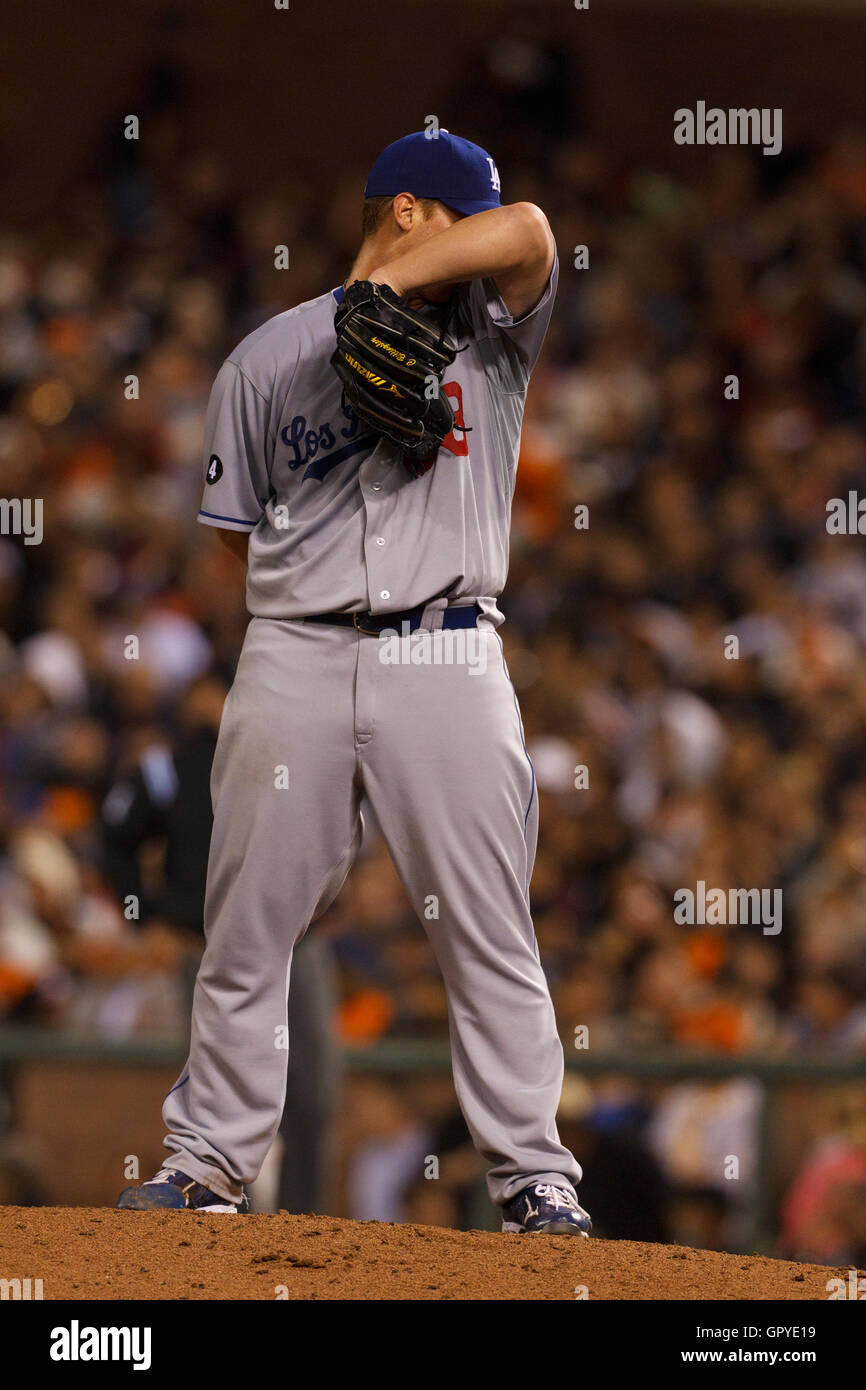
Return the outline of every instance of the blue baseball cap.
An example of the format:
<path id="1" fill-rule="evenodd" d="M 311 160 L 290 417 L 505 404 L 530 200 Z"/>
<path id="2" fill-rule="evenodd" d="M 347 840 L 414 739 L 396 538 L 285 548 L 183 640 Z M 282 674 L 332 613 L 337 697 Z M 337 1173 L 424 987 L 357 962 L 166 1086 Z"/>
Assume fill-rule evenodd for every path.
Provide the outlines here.
<path id="1" fill-rule="evenodd" d="M 409 134 L 387 146 L 378 157 L 370 170 L 363 197 L 395 196 L 403 191 L 420 198 L 436 199 L 461 214 L 468 215 L 501 206 L 499 173 L 492 158 L 478 145 L 440 128 L 436 131 L 425 131 Z"/>

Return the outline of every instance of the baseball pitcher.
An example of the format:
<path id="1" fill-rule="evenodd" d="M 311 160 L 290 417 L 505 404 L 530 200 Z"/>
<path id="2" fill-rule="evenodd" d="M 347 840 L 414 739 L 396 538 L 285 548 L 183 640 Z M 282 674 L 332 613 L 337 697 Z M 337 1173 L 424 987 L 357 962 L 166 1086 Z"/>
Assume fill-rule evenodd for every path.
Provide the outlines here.
<path id="1" fill-rule="evenodd" d="M 575 1198 L 581 1170 L 556 1133 L 564 1061 L 530 916 L 528 894 L 539 820 L 535 780 L 498 632 L 508 559 L 510 515 L 527 383 L 547 330 L 559 274 L 554 241 L 543 212 L 529 203 L 502 205 L 495 161 L 477 145 L 442 130 L 410 134 L 384 149 L 370 172 L 364 195 L 362 247 L 344 285 L 273 318 L 240 343 L 218 373 L 208 408 L 201 517 L 247 564 L 248 633 L 222 720 L 212 774 L 214 818 L 205 907 L 206 947 L 196 981 L 189 1059 L 164 1104 L 168 1160 L 153 1180 L 123 1193 L 117 1205 L 237 1212 L 280 1123 L 286 1082 L 288 981 L 294 946 L 338 893 L 360 842 L 362 798 L 369 800 L 403 884 L 431 941 L 447 988 L 455 1089 L 475 1144 L 489 1164 L 488 1185 L 506 1231 L 588 1234 L 591 1222 Z"/>

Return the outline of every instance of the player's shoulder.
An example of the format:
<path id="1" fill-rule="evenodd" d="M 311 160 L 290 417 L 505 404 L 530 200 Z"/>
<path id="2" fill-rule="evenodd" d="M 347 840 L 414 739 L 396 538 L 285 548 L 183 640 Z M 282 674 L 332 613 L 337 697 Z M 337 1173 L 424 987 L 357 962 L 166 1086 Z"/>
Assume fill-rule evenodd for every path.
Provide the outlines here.
<path id="1" fill-rule="evenodd" d="M 280 374 L 294 369 L 302 354 L 307 354 L 320 343 L 332 347 L 334 309 L 337 305 L 332 291 L 323 294 L 271 317 L 248 334 L 228 356 L 227 361 L 235 366 L 252 382 L 263 390 L 271 389 Z"/>

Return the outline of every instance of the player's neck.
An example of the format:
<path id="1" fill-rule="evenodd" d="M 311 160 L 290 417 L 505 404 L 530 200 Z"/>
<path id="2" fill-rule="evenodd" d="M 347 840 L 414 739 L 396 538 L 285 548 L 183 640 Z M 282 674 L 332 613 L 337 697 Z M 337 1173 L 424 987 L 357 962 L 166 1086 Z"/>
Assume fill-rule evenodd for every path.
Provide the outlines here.
<path id="1" fill-rule="evenodd" d="M 365 279 L 374 271 L 385 265 L 399 253 L 401 246 L 391 238 L 385 238 L 374 236 L 367 239 L 362 245 L 345 283 L 347 286 L 356 280 Z"/>

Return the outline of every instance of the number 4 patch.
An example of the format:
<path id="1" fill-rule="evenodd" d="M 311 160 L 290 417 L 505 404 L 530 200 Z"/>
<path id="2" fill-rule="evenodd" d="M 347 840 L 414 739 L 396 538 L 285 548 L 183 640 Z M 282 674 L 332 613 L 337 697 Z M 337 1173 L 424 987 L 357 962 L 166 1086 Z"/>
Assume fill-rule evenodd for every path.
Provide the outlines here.
<path id="1" fill-rule="evenodd" d="M 223 472 L 223 465 L 219 457 L 214 454 L 210 458 L 206 474 L 206 480 L 208 484 L 212 484 L 219 480 Z"/>

